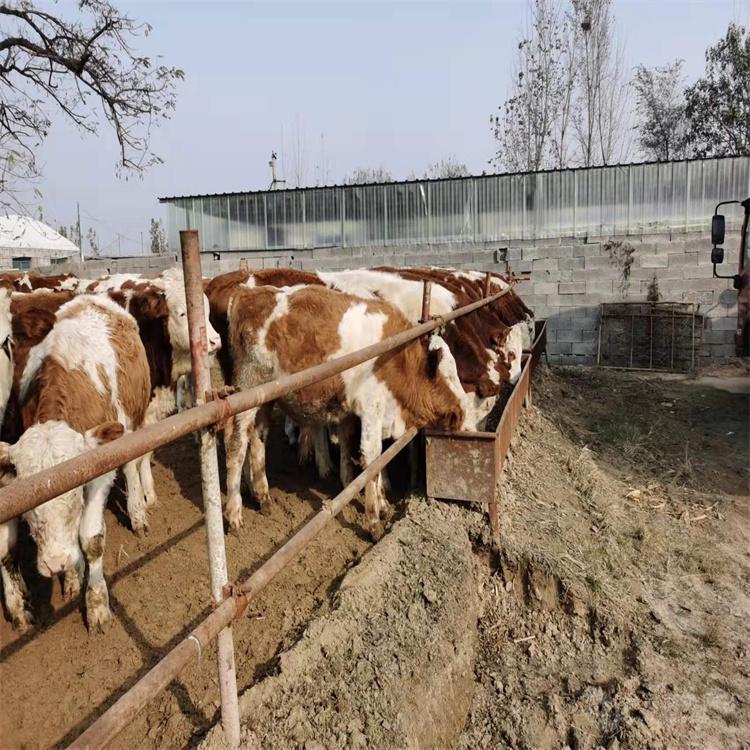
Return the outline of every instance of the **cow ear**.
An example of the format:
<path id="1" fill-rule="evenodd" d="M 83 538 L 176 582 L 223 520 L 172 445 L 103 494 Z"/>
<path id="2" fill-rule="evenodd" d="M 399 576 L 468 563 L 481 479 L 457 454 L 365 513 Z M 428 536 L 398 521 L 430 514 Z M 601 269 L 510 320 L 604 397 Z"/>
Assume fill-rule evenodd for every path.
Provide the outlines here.
<path id="1" fill-rule="evenodd" d="M 16 478 L 16 469 L 10 457 L 10 444 L 6 442 L 0 442 L 0 487 L 6 486 Z"/>
<path id="2" fill-rule="evenodd" d="M 87 443 L 91 448 L 117 439 L 123 436 L 124 432 L 124 426 L 119 422 L 113 421 L 101 424 L 96 427 L 89 430 L 85 433 L 85 438 Z"/>
<path id="3" fill-rule="evenodd" d="M 494 383 L 488 378 L 482 378 L 477 384 L 476 391 L 480 398 L 488 398 L 498 394 L 500 387 L 498 384 Z"/>
<path id="4" fill-rule="evenodd" d="M 130 306 L 132 312 L 136 318 L 146 318 L 153 319 L 168 316 L 168 310 L 166 302 L 166 297 L 163 291 L 155 289 L 146 289 L 148 290 L 137 291 L 133 293 Z"/>
<path id="5" fill-rule="evenodd" d="M 427 374 L 430 379 L 435 379 L 437 376 L 439 371 L 439 367 L 443 354 L 442 348 L 430 348 L 428 344 L 427 357 Z"/>

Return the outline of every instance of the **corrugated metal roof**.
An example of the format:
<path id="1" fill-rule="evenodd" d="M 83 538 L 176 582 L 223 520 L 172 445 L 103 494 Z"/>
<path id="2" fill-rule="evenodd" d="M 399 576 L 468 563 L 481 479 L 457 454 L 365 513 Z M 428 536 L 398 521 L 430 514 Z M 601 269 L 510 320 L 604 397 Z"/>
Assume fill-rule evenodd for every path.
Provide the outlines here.
<path id="1" fill-rule="evenodd" d="M 158 197 L 159 202 L 163 203 L 177 200 L 193 198 L 228 197 L 232 196 L 286 193 L 293 193 L 338 188 L 373 187 L 389 185 L 402 185 L 444 182 L 453 182 L 471 179 L 491 178 L 512 176 L 521 177 L 529 175 L 554 173 L 559 172 L 573 172 L 587 170 L 620 168 L 684 162 L 696 162 L 737 158 L 749 156 L 744 154 L 738 154 L 733 156 L 700 158 L 662 161 L 632 162 L 618 164 L 572 167 L 561 169 L 549 169 L 532 172 L 507 172 L 473 175 L 449 178 L 432 178 L 401 180 L 386 182 L 347 184 L 336 183 L 328 185 L 311 186 L 270 190 L 251 190 Z"/>

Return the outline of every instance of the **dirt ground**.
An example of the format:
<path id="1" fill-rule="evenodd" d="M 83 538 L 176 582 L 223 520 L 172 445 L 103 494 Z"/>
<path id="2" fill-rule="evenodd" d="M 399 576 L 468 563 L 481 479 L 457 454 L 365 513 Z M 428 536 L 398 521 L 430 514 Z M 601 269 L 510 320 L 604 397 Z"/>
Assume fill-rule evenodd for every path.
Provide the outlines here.
<path id="1" fill-rule="evenodd" d="M 748 495 L 748 398 L 685 380 L 673 381 L 613 372 L 570 369 L 538 371 L 534 408 L 524 415 L 507 470 L 503 500 L 501 545 L 483 550 L 486 560 L 474 699 L 460 748 L 707 748 L 749 748 L 750 744 L 750 506 Z"/>
<path id="2" fill-rule="evenodd" d="M 750 504 L 748 500 L 748 397 L 697 383 L 606 371 L 539 368 L 534 384 L 534 406 L 524 414 L 506 467 L 499 544 L 492 543 L 485 518 L 476 507 L 435 503 L 423 508 L 458 527 L 475 552 L 477 632 L 473 639 L 474 687 L 467 718 L 458 717 L 459 748 L 635 748 L 750 748 Z M 115 622 L 105 636 L 87 635 L 77 606 L 61 603 L 60 594 L 25 566 L 41 628 L 18 640 L 4 621 L 0 628 L 0 737 L 3 748 L 63 747 L 142 674 L 207 611 L 205 547 L 200 518 L 200 487 L 195 446 L 188 440 L 158 453 L 155 474 L 161 499 L 146 541 L 132 537 L 116 501 L 108 518 L 107 574 L 110 581 Z M 313 618 L 336 617 L 346 596 L 340 588 L 342 579 L 371 547 L 361 530 L 362 516 L 356 504 L 322 534 L 300 561 L 270 586 L 235 629 L 240 687 L 261 690 L 284 674 L 284 663 L 307 674 L 303 632 Z M 401 682 L 369 668 L 388 656 L 391 621 L 396 635 L 389 646 L 401 654 L 451 649 L 424 640 L 430 629 L 409 627 L 409 611 L 417 621 L 442 594 L 430 577 L 439 560 L 430 551 L 413 587 L 377 584 L 385 614 L 383 622 L 366 620 L 367 610 L 355 608 L 354 621 L 378 636 L 377 650 L 359 641 L 359 657 L 345 683 L 348 699 L 337 703 L 346 727 L 329 746 L 312 732 L 301 733 L 291 746 L 314 750 L 330 747 L 390 747 L 394 737 L 409 737 L 408 747 L 431 746 L 413 726 L 370 726 L 361 706 L 378 706 L 398 718 L 388 688 Z M 336 485 L 316 481 L 311 470 L 299 470 L 276 434 L 270 476 L 275 505 L 269 518 L 245 508 L 245 529 L 227 542 L 232 576 L 251 571 L 336 492 Z M 217 690 L 212 651 L 150 705 L 112 746 L 118 748 L 196 747 L 217 718 Z M 315 693 L 316 701 L 298 701 L 295 725 L 306 726 L 337 697 Z M 428 695 L 436 683 L 397 668 L 410 682 L 409 696 Z M 415 558 L 394 533 L 389 558 L 413 566 Z M 398 513 L 422 523 L 426 516 L 400 508 Z M 379 544 L 367 562 L 386 555 Z M 377 576 L 376 564 L 358 577 Z"/>
<path id="3" fill-rule="evenodd" d="M 0 748 L 45 748 L 66 746 L 209 611 L 205 537 L 200 514 L 201 494 L 197 449 L 190 438 L 157 452 L 154 473 L 160 504 L 152 511 L 150 536 L 140 541 L 128 530 L 116 487 L 106 519 L 108 532 L 105 570 L 110 586 L 113 623 L 105 634 L 87 634 L 78 603 L 63 603 L 59 588 L 35 573 L 32 550 L 23 570 L 40 627 L 19 639 L 5 618 L 0 618 Z M 243 689 L 267 672 L 280 651 L 291 645 L 345 572 L 371 544 L 361 529 L 363 519 L 356 505 L 346 508 L 340 523 L 330 525 L 294 565 L 266 590 L 234 632 L 239 684 Z M 336 494 L 337 484 L 318 481 L 310 468 L 300 469 L 276 430 L 269 474 L 275 504 L 269 517 L 256 512 L 251 501 L 246 502 L 245 525 L 239 536 L 226 536 L 230 576 L 248 575 L 321 507 L 321 501 Z M 216 719 L 218 703 L 214 650 L 208 651 L 199 667 L 193 667 L 153 702 L 113 744 L 113 748 L 191 747 Z"/>

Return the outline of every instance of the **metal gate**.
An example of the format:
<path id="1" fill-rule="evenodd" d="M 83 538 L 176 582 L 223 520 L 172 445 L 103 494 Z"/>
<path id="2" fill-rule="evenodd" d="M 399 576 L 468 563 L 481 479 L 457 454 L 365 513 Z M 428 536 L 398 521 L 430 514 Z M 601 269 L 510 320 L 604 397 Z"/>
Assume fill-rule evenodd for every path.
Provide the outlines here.
<path id="1" fill-rule="evenodd" d="M 597 366 L 638 370 L 688 372 L 696 367 L 696 354 L 702 341 L 703 316 L 698 314 L 696 304 L 687 302 L 620 302 L 601 304 L 597 359 Z"/>

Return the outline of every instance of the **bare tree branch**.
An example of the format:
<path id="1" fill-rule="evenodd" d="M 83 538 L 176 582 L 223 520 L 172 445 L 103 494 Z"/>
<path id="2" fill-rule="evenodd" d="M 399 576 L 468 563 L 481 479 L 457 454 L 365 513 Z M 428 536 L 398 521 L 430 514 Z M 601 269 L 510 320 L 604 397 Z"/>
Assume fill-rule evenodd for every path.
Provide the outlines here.
<path id="1" fill-rule="evenodd" d="M 0 188 L 6 202 L 10 193 L 21 188 L 15 181 L 38 177 L 39 173 L 34 153 L 48 133 L 54 111 L 58 112 L 87 133 L 97 133 L 101 116 L 113 130 L 119 146 L 118 173 L 139 173 L 162 160 L 149 147 L 151 126 L 162 119 L 169 118 L 174 110 L 176 84 L 184 75 L 180 69 L 155 63 L 151 58 L 135 55 L 131 43 L 149 34 L 151 27 L 126 16 L 105 0 L 78 0 L 79 19 L 69 20 L 39 8 L 30 0 L 0 3 L 0 22 L 3 34 L 0 44 Z"/>

